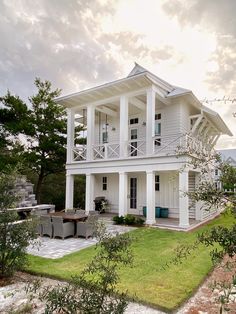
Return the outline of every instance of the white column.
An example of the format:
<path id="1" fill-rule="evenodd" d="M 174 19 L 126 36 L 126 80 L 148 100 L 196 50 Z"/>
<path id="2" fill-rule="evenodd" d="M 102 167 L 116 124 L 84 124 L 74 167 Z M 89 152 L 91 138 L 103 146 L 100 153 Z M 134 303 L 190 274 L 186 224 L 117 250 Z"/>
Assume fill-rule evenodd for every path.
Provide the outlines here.
<path id="1" fill-rule="evenodd" d="M 128 206 L 127 193 L 128 195 L 128 178 L 127 173 L 123 172 L 120 172 L 119 175 L 119 216 L 124 216 L 127 214 Z"/>
<path id="2" fill-rule="evenodd" d="M 66 174 L 66 196 L 65 205 L 65 209 L 73 209 L 74 192 L 74 175 L 68 174 Z"/>
<path id="3" fill-rule="evenodd" d="M 73 160 L 73 151 L 72 151 L 74 147 L 74 135 L 75 123 L 74 118 L 75 120 L 75 114 L 73 109 L 69 108 L 67 110 L 67 163 L 71 163 Z"/>
<path id="4" fill-rule="evenodd" d="M 146 197 L 147 211 L 147 215 L 146 224 L 153 224 L 156 222 L 155 217 L 155 173 L 152 171 L 148 172 L 146 172 Z"/>
<path id="5" fill-rule="evenodd" d="M 90 212 L 88 211 L 93 211 L 94 209 L 94 176 L 93 174 L 86 174 L 86 185 L 85 208 L 86 213 Z"/>
<path id="6" fill-rule="evenodd" d="M 147 155 L 149 155 L 153 154 L 154 148 L 153 138 L 155 134 L 155 91 L 151 88 L 147 90 L 147 94 L 146 96 L 147 100 L 146 117 L 146 151 Z"/>
<path id="7" fill-rule="evenodd" d="M 93 160 L 93 150 L 94 138 L 95 120 L 95 107 L 90 105 L 91 106 L 87 106 L 87 159 L 88 161 Z"/>
<path id="8" fill-rule="evenodd" d="M 184 193 L 188 192 L 188 171 L 182 171 L 180 172 L 179 173 L 179 226 L 185 228 L 189 226 L 189 197 Z"/>
<path id="9" fill-rule="evenodd" d="M 127 157 L 127 152 L 128 134 L 128 107 L 129 109 L 128 102 L 128 97 L 124 95 L 121 95 L 120 100 L 120 158 L 124 158 Z"/>

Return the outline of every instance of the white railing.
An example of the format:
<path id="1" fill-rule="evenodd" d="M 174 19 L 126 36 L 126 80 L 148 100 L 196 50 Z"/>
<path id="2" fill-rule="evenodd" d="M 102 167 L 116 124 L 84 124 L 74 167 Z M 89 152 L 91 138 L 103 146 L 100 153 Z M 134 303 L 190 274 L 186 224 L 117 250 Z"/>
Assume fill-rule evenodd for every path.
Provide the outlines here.
<path id="1" fill-rule="evenodd" d="M 209 150 L 204 143 L 200 140 L 194 137 L 192 137 L 188 134 L 180 133 L 166 136 L 157 136 L 153 137 L 153 151 L 152 156 L 157 156 L 176 155 L 182 152 L 186 154 L 191 154 L 191 151 L 196 152 L 204 151 Z M 120 159 L 120 143 L 116 142 L 110 142 L 112 143 L 97 144 L 93 145 L 92 150 L 92 155 L 93 160 L 103 160 Z M 126 143 L 124 149 L 127 153 L 128 158 L 142 157 L 146 157 L 146 140 L 144 139 L 140 140 L 131 140 Z M 73 149 L 74 161 L 86 161 L 87 156 L 87 152 L 86 145 L 79 145 Z"/>
<path id="2" fill-rule="evenodd" d="M 146 154 L 146 141 L 144 140 L 131 140 L 129 141 L 128 142 L 128 157 L 143 156 Z"/>
<path id="3" fill-rule="evenodd" d="M 78 146 L 73 148 L 73 160 L 76 161 L 82 161 L 86 160 L 87 153 L 87 149 L 86 145 L 80 145 Z"/>
<path id="4" fill-rule="evenodd" d="M 178 148 L 183 146 L 185 141 L 185 135 L 181 133 L 179 133 L 177 134 L 165 136 L 155 136 L 153 139 L 154 151 L 154 155 L 163 155 L 176 154 L 176 152 Z"/>

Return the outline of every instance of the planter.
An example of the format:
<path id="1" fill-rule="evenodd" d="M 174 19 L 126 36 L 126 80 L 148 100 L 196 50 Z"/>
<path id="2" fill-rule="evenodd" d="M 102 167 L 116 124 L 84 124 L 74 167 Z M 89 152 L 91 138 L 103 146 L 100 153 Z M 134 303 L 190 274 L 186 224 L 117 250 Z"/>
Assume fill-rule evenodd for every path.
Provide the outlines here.
<path id="1" fill-rule="evenodd" d="M 161 207 L 155 207 L 155 218 L 160 218 L 161 216 Z M 143 206 L 143 216 L 146 217 L 147 211 L 147 207 L 145 206 Z"/>
<path id="2" fill-rule="evenodd" d="M 168 208 L 161 208 L 160 215 L 161 218 L 168 218 L 169 210 Z"/>

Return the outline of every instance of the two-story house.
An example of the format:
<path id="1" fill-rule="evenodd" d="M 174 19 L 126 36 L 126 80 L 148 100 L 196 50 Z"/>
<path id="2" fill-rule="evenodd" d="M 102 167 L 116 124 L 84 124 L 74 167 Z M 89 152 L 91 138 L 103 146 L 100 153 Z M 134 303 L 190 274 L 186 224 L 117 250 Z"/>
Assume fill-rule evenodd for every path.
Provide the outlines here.
<path id="1" fill-rule="evenodd" d="M 189 156 L 183 155 L 177 156 L 176 150 L 179 146 L 194 145 L 201 149 L 212 149 L 221 134 L 231 135 L 231 132 L 217 113 L 203 106 L 190 90 L 185 89 L 171 85 L 137 64 L 127 77 L 76 93 L 57 98 L 57 102 L 67 107 L 68 118 L 66 180 L 66 208 L 73 208 L 73 195 L 80 192 L 74 190 L 74 175 L 86 175 L 86 192 L 85 211 L 94 210 L 94 197 L 104 195 L 109 202 L 111 211 L 123 216 L 129 213 L 140 215 L 144 205 L 147 209 L 146 224 L 156 224 L 155 206 L 165 207 L 169 209 L 169 217 L 179 219 L 179 228 L 189 228 L 189 218 L 201 221 L 207 217 L 209 213 L 202 211 L 198 205 L 193 203 L 184 192 L 193 189 L 199 177 L 197 170 L 183 169 Z M 83 123 L 87 130 L 87 145 L 75 145 L 74 136 L 74 130 L 77 123 Z"/>

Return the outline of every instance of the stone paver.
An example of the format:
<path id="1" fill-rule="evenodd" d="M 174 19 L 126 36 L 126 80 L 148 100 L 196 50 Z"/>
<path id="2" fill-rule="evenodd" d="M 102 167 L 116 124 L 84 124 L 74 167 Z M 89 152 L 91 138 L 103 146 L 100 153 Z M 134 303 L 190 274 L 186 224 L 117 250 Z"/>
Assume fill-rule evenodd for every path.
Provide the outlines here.
<path id="1" fill-rule="evenodd" d="M 68 238 L 64 240 L 56 238 L 57 239 L 51 239 L 48 237 L 41 237 L 39 240 L 39 245 L 30 245 L 27 250 L 28 253 L 34 255 L 47 258 L 55 259 L 60 258 L 68 254 L 76 252 L 96 244 L 97 240 L 94 238 L 90 238 L 86 240 L 85 238 Z M 116 225 L 112 225 L 109 220 L 105 221 L 106 227 L 108 232 L 115 235 L 116 233 L 120 234 L 136 229 L 133 227 L 122 226 Z"/>

